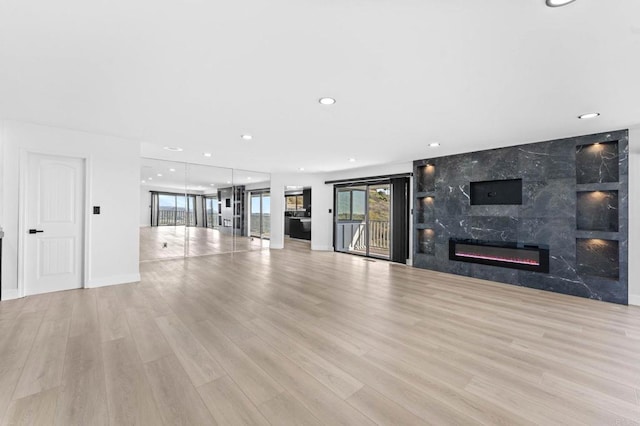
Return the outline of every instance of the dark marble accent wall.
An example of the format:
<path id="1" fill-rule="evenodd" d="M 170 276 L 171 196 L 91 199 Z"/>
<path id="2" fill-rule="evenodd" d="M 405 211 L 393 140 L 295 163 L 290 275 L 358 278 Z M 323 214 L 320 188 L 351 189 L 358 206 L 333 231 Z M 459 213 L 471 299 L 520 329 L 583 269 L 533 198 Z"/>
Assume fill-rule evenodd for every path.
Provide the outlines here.
<path id="1" fill-rule="evenodd" d="M 628 130 L 612 132 L 422 160 L 414 161 L 414 266 L 429 269 L 622 304 L 626 304 L 628 296 Z M 548 245 L 550 249 L 550 270 L 548 274 L 448 260 L 448 244 L 450 238 L 519 242 Z M 469 198 L 470 181 L 522 179 L 523 187 L 522 205 L 471 205 Z"/>

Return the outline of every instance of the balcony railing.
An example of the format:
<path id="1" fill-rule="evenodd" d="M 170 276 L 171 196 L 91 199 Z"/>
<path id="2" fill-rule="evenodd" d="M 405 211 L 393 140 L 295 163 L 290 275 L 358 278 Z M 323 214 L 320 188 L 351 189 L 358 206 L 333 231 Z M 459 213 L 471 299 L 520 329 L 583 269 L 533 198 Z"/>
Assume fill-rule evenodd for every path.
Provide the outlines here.
<path id="1" fill-rule="evenodd" d="M 179 226 L 183 225 L 192 226 L 196 224 L 195 212 L 188 212 L 183 210 L 167 209 L 159 209 L 158 213 L 158 226 Z"/>
<path id="2" fill-rule="evenodd" d="M 343 251 L 355 251 L 362 252 L 366 251 L 367 245 L 367 241 L 366 222 L 356 221 L 342 221 L 337 223 L 337 249 Z M 390 221 L 369 221 L 369 227 L 368 231 L 369 239 L 369 249 L 379 254 L 388 253 L 390 246 Z"/>
<path id="3" fill-rule="evenodd" d="M 369 225 L 370 245 L 372 248 L 389 249 L 390 245 L 390 222 L 386 221 L 369 221 Z"/>

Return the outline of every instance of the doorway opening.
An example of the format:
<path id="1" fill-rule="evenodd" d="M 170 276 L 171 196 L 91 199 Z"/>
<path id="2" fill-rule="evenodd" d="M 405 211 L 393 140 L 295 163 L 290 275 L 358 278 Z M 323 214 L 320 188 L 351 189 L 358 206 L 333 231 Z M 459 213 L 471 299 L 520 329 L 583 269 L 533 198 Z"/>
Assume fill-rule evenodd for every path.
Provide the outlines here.
<path id="1" fill-rule="evenodd" d="M 285 186 L 285 210 L 284 215 L 285 225 L 284 234 L 290 239 L 310 241 L 311 237 L 312 218 L 311 191 L 311 187 L 295 186 Z"/>

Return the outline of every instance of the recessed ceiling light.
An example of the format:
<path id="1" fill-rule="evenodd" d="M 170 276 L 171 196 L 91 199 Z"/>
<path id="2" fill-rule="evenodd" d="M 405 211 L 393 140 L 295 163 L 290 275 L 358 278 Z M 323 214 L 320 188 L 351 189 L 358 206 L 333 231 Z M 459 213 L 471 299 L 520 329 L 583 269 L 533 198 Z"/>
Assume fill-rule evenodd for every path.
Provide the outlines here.
<path id="1" fill-rule="evenodd" d="M 177 147 L 165 146 L 164 149 L 170 151 L 176 152 L 180 152 L 184 150 L 183 149 L 179 147 Z"/>
<path id="2" fill-rule="evenodd" d="M 592 113 L 586 113 L 578 116 L 579 119 L 589 119 L 598 117 L 600 114 L 601 113 L 594 112 Z"/>
<path id="3" fill-rule="evenodd" d="M 215 184 L 211 183 L 210 186 L 215 186 Z"/>
<path id="4" fill-rule="evenodd" d="M 206 157 L 210 157 L 213 155 L 210 153 L 206 152 L 202 154 L 204 155 L 202 156 Z"/>
<path id="5" fill-rule="evenodd" d="M 306 170 L 302 167 L 298 168 L 299 171 L 303 171 Z"/>
<path id="6" fill-rule="evenodd" d="M 169 170 L 170 172 L 174 172 L 177 170 L 174 168 L 170 168 Z"/>
<path id="7" fill-rule="evenodd" d="M 558 7 L 567 5 L 571 3 L 576 0 L 546 0 L 546 5 L 550 7 Z"/>
<path id="8" fill-rule="evenodd" d="M 248 134 L 242 134 L 241 137 L 242 139 L 247 140 L 252 140 L 252 135 Z"/>
<path id="9" fill-rule="evenodd" d="M 354 163 L 352 162 L 356 162 L 356 159 L 354 158 L 349 158 L 349 160 L 347 161 Z"/>
<path id="10" fill-rule="evenodd" d="M 247 177 L 248 181 L 249 180 L 253 179 L 251 177 Z"/>
<path id="11" fill-rule="evenodd" d="M 162 177 L 162 174 L 158 173 L 157 175 L 158 177 Z"/>
<path id="12" fill-rule="evenodd" d="M 434 143 L 430 143 L 429 146 L 430 147 L 439 147 L 440 145 L 440 143 L 436 142 L 432 142 Z"/>
<path id="13" fill-rule="evenodd" d="M 323 97 L 319 99 L 319 103 L 323 105 L 332 105 L 336 103 L 336 100 L 333 98 L 327 97 Z"/>
<path id="14" fill-rule="evenodd" d="M 148 180 L 153 180 L 153 178 L 151 177 L 149 177 Z"/>
<path id="15" fill-rule="evenodd" d="M 227 184 L 231 184 L 231 181 L 227 181 Z"/>
<path id="16" fill-rule="evenodd" d="M 147 182 L 144 180 L 142 180 L 141 183 L 144 184 Z"/>

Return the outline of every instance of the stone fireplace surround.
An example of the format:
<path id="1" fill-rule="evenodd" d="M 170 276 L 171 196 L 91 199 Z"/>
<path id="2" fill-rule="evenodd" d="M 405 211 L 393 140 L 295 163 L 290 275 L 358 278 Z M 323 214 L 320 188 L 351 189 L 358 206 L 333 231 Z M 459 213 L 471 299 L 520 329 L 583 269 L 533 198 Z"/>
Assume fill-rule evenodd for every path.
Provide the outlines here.
<path id="1" fill-rule="evenodd" d="M 622 304 L 628 303 L 628 130 L 616 131 L 456 155 L 414 161 L 414 266 L 428 269 Z M 537 244 L 549 247 L 549 273 L 514 269 L 484 264 L 463 262 L 449 259 L 449 239 L 460 239 Z M 506 205 L 470 205 L 470 182 L 505 180 L 522 178 L 522 204 Z"/>

